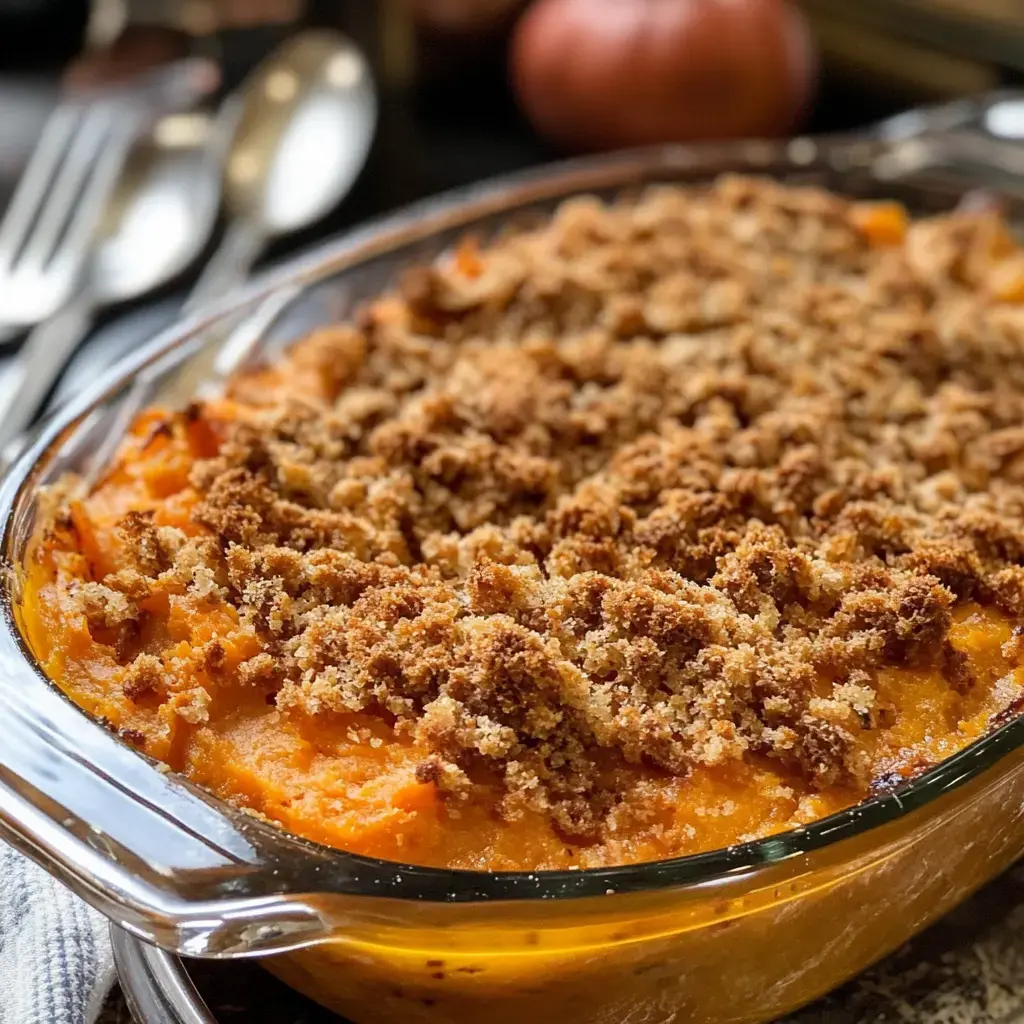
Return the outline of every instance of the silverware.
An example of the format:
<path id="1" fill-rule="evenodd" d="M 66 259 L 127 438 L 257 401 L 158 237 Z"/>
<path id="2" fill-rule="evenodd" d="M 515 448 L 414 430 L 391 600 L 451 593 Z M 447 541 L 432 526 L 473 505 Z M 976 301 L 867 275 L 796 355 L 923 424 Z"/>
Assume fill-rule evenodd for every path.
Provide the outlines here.
<path id="1" fill-rule="evenodd" d="M 0 380 L 0 467 L 11 458 L 19 446 L 18 436 L 32 420 L 70 356 L 87 332 L 98 308 L 141 296 L 183 273 L 200 255 L 213 233 L 218 214 L 224 136 L 205 115 L 177 115 L 160 121 L 150 139 L 134 148 L 111 199 L 88 258 L 79 286 L 63 309 L 33 330 L 18 356 Z"/>
<path id="2" fill-rule="evenodd" d="M 134 118 L 125 117 L 115 103 L 104 102 L 88 105 L 73 104 L 59 108 L 46 124 L 41 140 L 27 167 L 0 229 L 0 294 L 3 317 L 12 325 L 25 325 L 45 319 L 61 306 L 73 287 L 97 221 L 121 167 L 135 131 Z"/>
<path id="3" fill-rule="evenodd" d="M 221 244 L 184 305 L 187 313 L 241 285 L 269 238 L 298 230 L 325 215 L 347 194 L 366 161 L 376 122 L 376 97 L 368 64 L 359 50 L 343 36 L 327 31 L 308 31 L 295 36 L 255 71 L 238 96 L 228 101 L 217 121 L 215 135 L 231 140 L 222 182 L 229 223 Z M 19 437 L 32 420 L 64 364 L 88 328 L 99 299 L 94 288 L 82 289 L 57 316 L 36 330 L 0 385 L 0 424 L 0 471 L 20 449 Z M 130 395 L 124 409 L 134 408 Z"/>
<path id="4" fill-rule="evenodd" d="M 344 36 L 323 30 L 309 30 L 293 37 L 254 72 L 238 97 L 240 112 L 224 175 L 224 198 L 229 224 L 221 245 L 197 283 L 187 305 L 190 310 L 223 295 L 242 283 L 270 239 L 310 225 L 331 211 L 350 190 L 366 161 L 377 120 L 376 96 L 369 66 L 360 50 Z"/>
<path id="5" fill-rule="evenodd" d="M 62 103 L 48 120 L 0 226 L 0 340 L 57 313 L 70 298 L 81 275 L 95 231 L 133 142 L 147 121 L 169 111 L 188 107 L 215 88 L 220 78 L 215 66 L 204 60 L 189 59 L 144 76 L 131 88 L 100 89 Z"/>
<path id="6" fill-rule="evenodd" d="M 244 282 L 254 262 L 272 237 L 289 233 L 315 222 L 337 205 L 352 186 L 365 163 L 373 137 L 377 115 L 376 95 L 368 63 L 355 45 L 337 33 L 313 29 L 293 37 L 256 70 L 226 109 L 235 126 L 224 172 L 223 191 L 229 222 L 224 238 L 185 303 L 184 312 L 191 313 L 208 302 L 225 296 Z M 217 379 L 244 356 L 245 348 L 257 339 L 263 318 L 276 316 L 290 295 L 286 289 L 236 328 L 219 357 L 213 348 L 192 366 L 189 380 L 197 389 L 204 380 Z M 126 426 L 142 407 L 149 392 L 150 374 L 143 370 L 120 407 L 117 420 L 106 442 L 99 446 L 84 475 L 90 481 L 112 455 Z"/>

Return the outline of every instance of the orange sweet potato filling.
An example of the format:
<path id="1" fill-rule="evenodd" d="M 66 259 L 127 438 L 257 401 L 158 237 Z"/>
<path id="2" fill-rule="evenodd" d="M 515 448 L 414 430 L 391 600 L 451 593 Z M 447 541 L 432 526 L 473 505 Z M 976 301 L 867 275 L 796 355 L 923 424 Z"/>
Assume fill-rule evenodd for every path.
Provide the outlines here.
<path id="1" fill-rule="evenodd" d="M 84 577 L 97 562 L 117 564 L 115 525 L 128 509 L 152 508 L 155 524 L 185 526 L 195 494 L 179 487 L 182 450 L 169 446 L 120 468 L 79 512 L 79 533 L 87 520 L 89 542 L 79 556 L 43 546 L 32 566 L 22 611 L 25 630 L 46 671 L 78 705 L 112 725 L 129 741 L 232 803 L 262 813 L 300 836 L 357 853 L 420 864 L 494 870 L 553 868 L 648 861 L 718 848 L 804 824 L 856 802 L 867 794 L 842 785 L 810 793 L 799 776 L 765 760 L 748 760 L 713 769 L 697 769 L 685 780 L 647 772 L 649 785 L 640 791 L 646 824 L 599 846 L 572 846 L 542 816 L 528 813 L 512 824 L 499 818 L 485 799 L 449 808 L 433 784 L 416 781 L 415 767 L 427 755 L 373 714 L 311 716 L 277 710 L 259 692 L 232 679 L 232 669 L 260 648 L 250 630 L 241 628 L 232 608 L 170 595 L 151 597 L 145 644 L 171 654 L 170 665 L 192 666 L 192 652 L 216 636 L 225 654 L 215 685 L 189 667 L 166 683 L 170 697 L 133 700 L 112 683 L 120 669 L 114 648 L 93 639 L 83 614 L 66 600 L 68 579 Z M 979 685 L 961 697 L 934 671 L 888 669 L 878 689 L 894 710 L 896 727 L 862 736 L 873 763 L 912 775 L 917 767 L 938 763 L 987 731 L 1006 699 L 996 684 L 1009 670 L 1000 648 L 1012 635 L 1005 616 L 970 604 L 957 611 L 952 644 L 966 654 Z M 210 694 L 206 720 L 195 724 L 176 712 L 193 687 L 202 683 Z M 1024 683 L 1024 672 L 1014 669 L 1016 684 Z"/>
<path id="2" fill-rule="evenodd" d="M 896 204 L 859 205 L 814 191 L 728 178 L 706 193 L 659 189 L 631 204 L 568 203 L 548 226 L 485 248 L 466 242 L 447 263 L 418 271 L 351 325 L 318 331 L 278 364 L 235 380 L 225 397 L 177 414 L 156 408 L 140 417 L 109 474 L 89 493 L 55 495 L 27 566 L 21 623 L 46 672 L 74 701 L 140 749 L 230 801 L 313 840 L 368 855 L 421 864 L 494 870 L 584 867 L 653 860 L 715 849 L 805 824 L 921 773 L 1015 714 L 1024 695 L 1021 622 L 1024 618 L 1023 326 L 1019 307 L 1019 257 L 999 217 L 989 212 L 912 222 Z"/>

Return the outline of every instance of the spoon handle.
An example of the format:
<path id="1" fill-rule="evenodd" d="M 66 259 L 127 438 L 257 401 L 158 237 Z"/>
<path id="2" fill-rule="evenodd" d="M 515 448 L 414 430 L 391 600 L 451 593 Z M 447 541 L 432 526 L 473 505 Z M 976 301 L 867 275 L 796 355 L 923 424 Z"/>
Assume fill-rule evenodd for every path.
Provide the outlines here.
<path id="1" fill-rule="evenodd" d="M 0 377 L 0 453 L 30 425 L 71 354 L 87 333 L 95 314 L 95 301 L 88 292 L 83 291 L 69 302 L 62 310 L 33 329 L 18 355 Z"/>
<path id="2" fill-rule="evenodd" d="M 189 314 L 209 303 L 225 297 L 245 282 L 252 267 L 266 245 L 267 236 L 258 224 L 250 220 L 241 219 L 230 223 L 218 248 L 204 269 L 185 303 L 184 312 Z"/>

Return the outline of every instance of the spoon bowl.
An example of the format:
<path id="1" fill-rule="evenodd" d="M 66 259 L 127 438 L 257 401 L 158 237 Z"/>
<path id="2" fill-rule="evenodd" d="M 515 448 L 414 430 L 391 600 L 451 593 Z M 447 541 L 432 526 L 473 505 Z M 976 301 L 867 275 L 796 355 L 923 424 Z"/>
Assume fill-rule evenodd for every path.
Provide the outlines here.
<path id="1" fill-rule="evenodd" d="M 242 95 L 242 109 L 225 172 L 224 184 L 225 202 L 231 217 L 258 222 L 268 236 L 286 234 L 311 224 L 329 212 L 352 187 L 368 156 L 376 121 L 376 96 L 369 67 L 361 51 L 345 37 L 326 31 L 308 31 L 294 37 L 254 72 Z"/>
<path id="2" fill-rule="evenodd" d="M 351 189 L 367 159 L 376 126 L 377 102 L 371 71 L 360 49 L 343 35 L 325 30 L 308 30 L 293 37 L 254 71 L 237 97 L 237 116 L 223 176 L 224 207 L 230 222 L 223 241 L 188 299 L 190 311 L 239 287 L 270 239 L 309 226 L 332 210 Z"/>
<path id="3" fill-rule="evenodd" d="M 170 116 L 158 124 L 151 137 L 133 151 L 101 227 L 89 267 L 91 292 L 97 305 L 106 306 L 128 301 L 154 290 L 184 273 L 200 257 L 216 226 L 220 196 L 221 145 L 217 145 L 213 119 L 202 113 Z"/>
<path id="4" fill-rule="evenodd" d="M 200 257 L 213 233 L 218 217 L 225 133 L 222 119 L 197 113 L 171 116 L 158 123 L 151 138 L 132 152 L 119 189 L 104 218 L 90 267 L 90 286 L 97 305 L 108 306 L 124 303 L 156 289 L 184 274 Z M 67 399 L 75 390 L 128 353 L 146 331 L 173 314 L 162 306 L 157 313 L 152 306 L 130 314 L 133 330 L 120 320 L 120 328 L 102 330 L 74 354 L 61 373 L 51 407 Z"/>

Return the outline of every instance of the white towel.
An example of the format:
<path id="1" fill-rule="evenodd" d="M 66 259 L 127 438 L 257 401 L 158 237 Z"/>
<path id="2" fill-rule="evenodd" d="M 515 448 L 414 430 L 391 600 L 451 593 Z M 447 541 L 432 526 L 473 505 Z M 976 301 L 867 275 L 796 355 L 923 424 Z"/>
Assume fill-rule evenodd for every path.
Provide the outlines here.
<path id="1" fill-rule="evenodd" d="M 0 1024 L 94 1024 L 114 981 L 115 974 L 106 919 L 27 859 L 0 841 Z"/>

